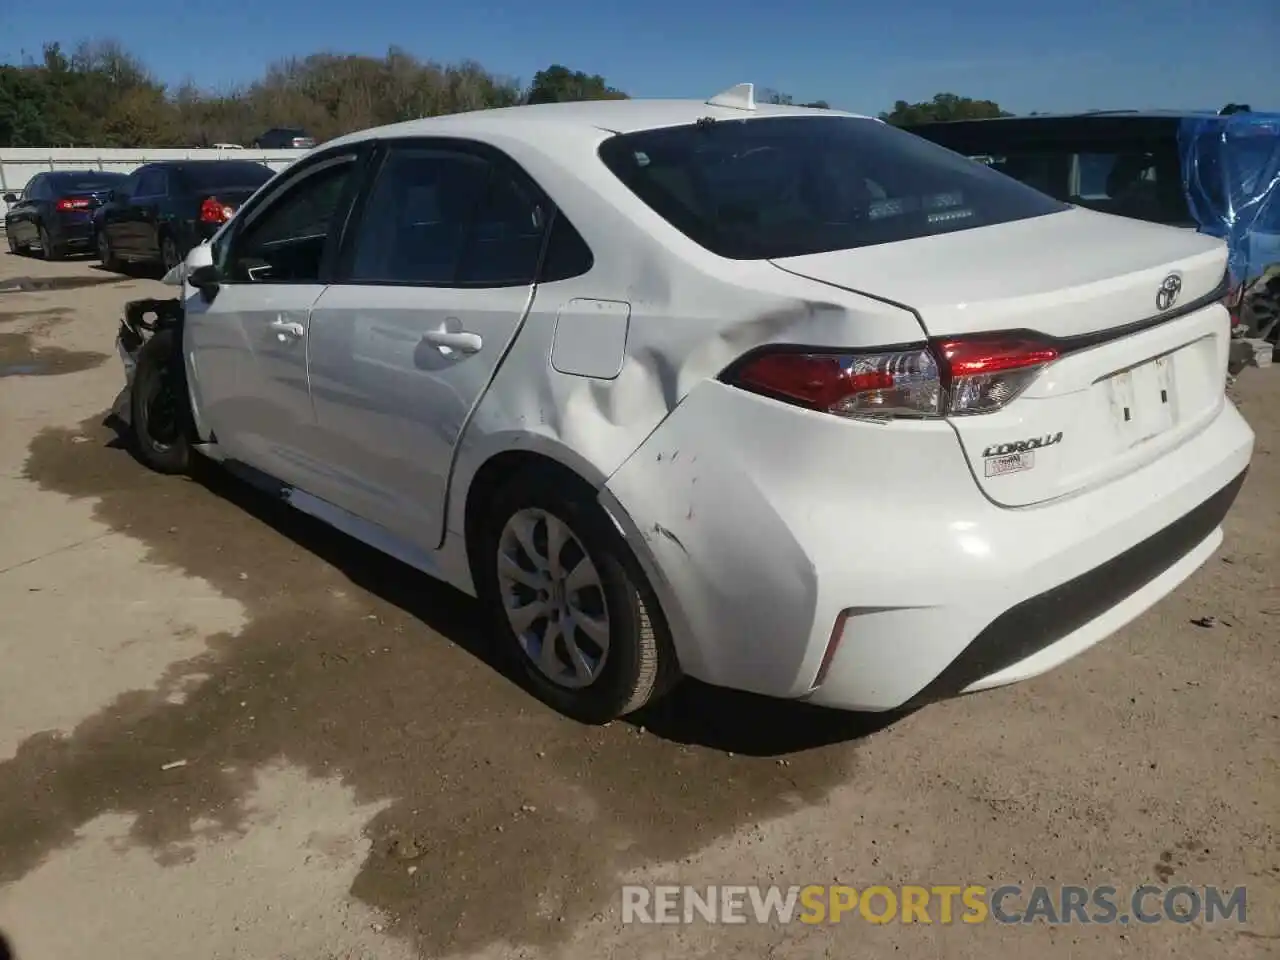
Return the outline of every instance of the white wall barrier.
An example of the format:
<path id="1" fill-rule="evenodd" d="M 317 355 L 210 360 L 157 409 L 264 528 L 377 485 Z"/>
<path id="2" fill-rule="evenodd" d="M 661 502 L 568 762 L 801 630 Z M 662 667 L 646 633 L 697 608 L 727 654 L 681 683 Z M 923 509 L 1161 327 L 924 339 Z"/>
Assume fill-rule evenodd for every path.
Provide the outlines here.
<path id="1" fill-rule="evenodd" d="M 89 148 L 0 148 L 0 196 L 9 193 L 19 193 L 35 174 L 55 170 L 102 170 L 128 174 L 143 164 L 156 161 L 226 159 L 259 161 L 278 171 L 290 165 L 306 151 L 284 150 L 153 148 L 127 149 Z M 0 218 L 8 206 L 0 201 Z M 4 222 L 0 219 L 0 233 Z"/>

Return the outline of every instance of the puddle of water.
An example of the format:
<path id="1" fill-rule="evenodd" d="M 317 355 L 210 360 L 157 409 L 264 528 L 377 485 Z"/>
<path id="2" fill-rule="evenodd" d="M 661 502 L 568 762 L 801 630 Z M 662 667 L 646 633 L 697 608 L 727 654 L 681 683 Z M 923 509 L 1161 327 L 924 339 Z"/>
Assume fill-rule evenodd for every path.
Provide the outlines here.
<path id="1" fill-rule="evenodd" d="M 351 892 L 394 917 L 390 931 L 410 938 L 427 956 L 479 949 L 496 942 L 556 944 L 614 898 L 617 873 L 649 862 L 680 860 L 739 828 L 818 802 L 853 772 L 853 739 L 872 731 L 867 719 L 686 685 L 643 721 L 585 728 L 546 709 L 491 665 L 490 641 L 475 602 L 215 472 L 199 483 L 152 474 L 135 463 L 101 424 L 89 420 L 77 430 L 46 430 L 32 444 L 26 472 L 41 487 L 95 500 L 95 518 L 146 543 L 150 560 L 203 578 L 246 606 L 250 623 L 240 634 L 210 639 L 213 654 L 186 667 L 209 678 L 181 703 L 167 702 L 159 692 L 127 694 L 67 737 L 35 736 L 0 771 L 0 883 L 17 878 L 74 837 L 78 826 L 107 811 L 134 813 L 133 839 L 154 849 L 191 837 L 193 821 L 203 817 L 233 830 L 242 825 L 251 769 L 283 758 L 318 776 L 341 776 L 361 802 L 390 802 L 365 830 L 373 846 Z M 160 769 L 173 756 L 190 759 L 179 778 Z"/>
<path id="2" fill-rule="evenodd" d="M 90 351 L 73 351 L 54 346 L 34 347 L 31 335 L 26 333 L 0 333 L 0 378 L 23 376 L 50 376 L 68 374 L 96 367 L 108 359 L 107 355 Z"/>
<path id="3" fill-rule="evenodd" d="M 37 277 L 19 277 L 0 280 L 0 294 L 42 291 L 61 291 L 124 282 L 127 278 L 114 275 L 88 276 L 76 276 Z"/>

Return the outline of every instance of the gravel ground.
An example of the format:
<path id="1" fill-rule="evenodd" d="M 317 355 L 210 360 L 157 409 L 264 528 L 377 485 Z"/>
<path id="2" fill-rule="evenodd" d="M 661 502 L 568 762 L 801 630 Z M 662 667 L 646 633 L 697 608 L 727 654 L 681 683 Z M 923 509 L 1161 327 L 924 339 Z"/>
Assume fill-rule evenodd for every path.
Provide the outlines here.
<path id="1" fill-rule="evenodd" d="M 123 379 L 112 341 L 123 302 L 164 291 L 154 280 L 117 277 L 86 264 L 0 256 L 0 923 L 20 960 L 116 958 L 566 957 L 1043 957 L 1265 957 L 1280 953 L 1278 555 L 1280 373 L 1248 369 L 1233 392 L 1259 435 L 1255 463 L 1218 554 L 1182 588 L 1118 635 L 1053 673 L 1022 685 L 934 706 L 889 723 L 687 685 L 649 716 L 586 729 L 545 710 L 490 664 L 473 602 L 226 479 L 161 478 L 137 465 L 103 421 Z M 1247 886 L 1248 923 L 1121 925 L 775 925 L 623 925 L 619 885 L 623 883 L 1112 884 L 1126 891 L 1143 883 Z"/>

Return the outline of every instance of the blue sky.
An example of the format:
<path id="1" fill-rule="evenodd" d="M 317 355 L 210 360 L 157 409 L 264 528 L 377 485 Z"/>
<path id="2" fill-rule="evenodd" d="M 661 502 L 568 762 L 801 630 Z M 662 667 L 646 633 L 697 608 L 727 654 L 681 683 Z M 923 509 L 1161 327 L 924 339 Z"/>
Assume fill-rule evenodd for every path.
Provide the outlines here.
<path id="1" fill-rule="evenodd" d="M 169 84 L 189 79 L 211 89 L 253 80 L 272 59 L 324 50 L 379 55 L 394 43 L 419 56 L 444 61 L 473 58 L 491 70 L 527 81 L 537 69 L 554 62 L 602 75 L 634 96 L 707 96 L 742 80 L 865 113 L 888 109 L 896 99 L 923 100 L 942 90 L 995 101 L 1015 112 L 1134 107 L 1217 108 L 1227 101 L 1248 102 L 1256 109 L 1280 110 L 1280 56 L 1263 48 L 1280 34 L 1280 2 L 1270 0 L 1107 0 L 1095 4 L 1013 0 L 903 0 L 865 5 L 839 0 L 782 3 L 757 0 L 647 0 L 643 2 L 475 0 L 435 3 L 411 0 L 227 0 L 158 4 L 153 0 L 0 0 L 0 62 L 18 62 L 51 40 L 117 38 Z"/>

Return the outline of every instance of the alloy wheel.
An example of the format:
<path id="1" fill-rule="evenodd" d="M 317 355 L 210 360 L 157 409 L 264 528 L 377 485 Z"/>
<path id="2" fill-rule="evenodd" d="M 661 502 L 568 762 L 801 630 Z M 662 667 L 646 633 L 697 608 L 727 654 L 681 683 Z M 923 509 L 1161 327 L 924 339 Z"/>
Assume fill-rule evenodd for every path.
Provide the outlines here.
<path id="1" fill-rule="evenodd" d="M 564 521 L 544 510 L 528 507 L 515 512 L 504 525 L 498 542 L 497 573 L 504 610 L 522 651 L 545 677 L 559 686 L 576 690 L 588 686 L 600 676 L 609 651 L 610 624 L 602 582 L 597 568 L 582 543 Z"/>

